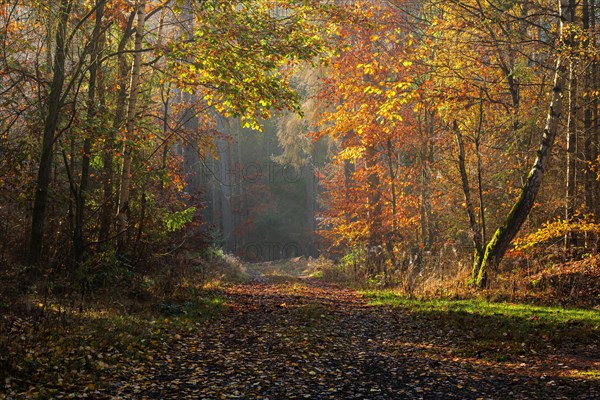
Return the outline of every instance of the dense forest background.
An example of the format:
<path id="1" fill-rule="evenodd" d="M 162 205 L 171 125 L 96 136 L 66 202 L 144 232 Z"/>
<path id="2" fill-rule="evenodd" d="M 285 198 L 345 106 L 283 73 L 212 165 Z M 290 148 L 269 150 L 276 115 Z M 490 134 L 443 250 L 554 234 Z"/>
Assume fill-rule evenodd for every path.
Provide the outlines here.
<path id="1" fill-rule="evenodd" d="M 25 287 L 66 277 L 89 284 L 98 277 L 163 264 L 183 253 L 192 258 L 220 248 L 247 261 L 324 256 L 345 273 L 383 285 L 408 284 L 418 276 L 457 277 L 481 288 L 522 284 L 524 271 L 534 282 L 551 265 L 586 259 L 581 268 L 594 264 L 599 244 L 598 216 L 600 209 L 598 96 L 598 12 L 596 1 L 497 0 L 344 2 L 288 1 L 277 2 L 245 1 L 13 1 L 0 4 L 0 153 L 0 257 L 7 280 L 19 276 Z"/>
<path id="2" fill-rule="evenodd" d="M 270 261 L 301 256 L 318 257 L 318 245 L 315 231 L 318 206 L 318 177 L 314 171 L 314 166 L 308 162 L 295 165 L 281 160 L 285 155 L 277 136 L 277 122 L 265 122 L 261 132 L 241 127 L 239 121 L 231 119 L 223 129 L 231 138 L 217 141 L 217 154 L 209 159 L 195 158 L 191 163 L 197 166 L 188 170 L 192 185 L 203 202 L 202 218 L 206 229 L 217 245 L 247 261 Z"/>

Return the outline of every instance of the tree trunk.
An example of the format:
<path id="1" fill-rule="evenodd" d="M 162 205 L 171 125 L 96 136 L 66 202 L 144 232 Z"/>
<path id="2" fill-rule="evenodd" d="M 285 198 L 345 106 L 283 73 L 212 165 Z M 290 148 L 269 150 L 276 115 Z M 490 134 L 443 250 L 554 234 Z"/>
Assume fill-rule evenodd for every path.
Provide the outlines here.
<path id="1" fill-rule="evenodd" d="M 600 183 L 598 179 L 598 157 L 599 153 L 598 142 L 599 137 L 598 116 L 598 98 L 596 94 L 598 90 L 597 75 L 598 62 L 593 58 L 587 66 L 584 77 L 583 96 L 585 106 L 584 111 L 584 117 L 583 138 L 584 142 L 583 157 L 585 163 L 582 169 L 583 171 L 584 194 L 586 213 L 594 215 L 594 219 L 597 223 L 600 213 Z M 583 45 L 584 48 L 596 48 L 596 26 L 595 1 L 583 0 L 582 28 L 588 35 Z M 597 251 L 600 237 L 591 233 L 585 233 L 585 251 Z"/>
<path id="2" fill-rule="evenodd" d="M 432 167 L 435 161 L 435 124 L 436 120 L 435 115 L 435 111 L 430 111 L 425 114 L 429 116 L 429 121 L 426 128 L 427 133 L 426 150 L 426 158 L 424 158 L 426 178 L 424 182 L 425 188 L 425 195 L 423 205 L 427 223 L 427 239 L 425 243 L 425 248 L 428 250 L 433 246 L 436 234 L 435 227 L 435 220 L 433 219 L 432 208 L 432 193 L 431 189 L 432 185 L 431 181 L 432 177 Z"/>
<path id="3" fill-rule="evenodd" d="M 592 117 L 592 130 L 591 128 L 592 146 L 595 153 L 595 166 L 598 167 L 600 161 L 598 158 L 600 154 L 600 128 L 598 112 L 599 112 L 599 100 L 597 95 L 594 95 L 591 103 Z M 596 195 L 592 210 L 597 222 L 600 218 L 600 179 L 595 179 L 593 182 L 593 191 Z M 600 63 L 595 59 L 591 64 L 591 89 L 597 93 L 600 88 L 598 80 L 600 79 L 599 68 Z M 590 28 L 591 32 L 596 32 L 596 10 L 595 1 L 590 1 Z M 591 35 L 593 47 L 597 49 L 597 43 L 596 34 Z M 600 237 L 597 237 L 596 245 L 598 246 Z M 599 174 L 598 169 L 595 173 Z M 599 249 L 596 246 L 596 251 Z"/>
<path id="4" fill-rule="evenodd" d="M 592 147 L 595 152 L 595 165 L 597 169 L 600 162 L 599 158 L 600 152 L 600 128 L 598 116 L 599 104 L 598 95 L 593 95 L 591 103 L 591 130 L 590 135 L 592 138 Z M 592 60 L 590 67 L 590 77 L 591 83 L 589 89 L 597 93 L 600 88 L 598 81 L 600 78 L 600 74 L 598 73 L 599 63 L 597 60 Z M 592 211 L 595 217 L 595 221 L 598 222 L 600 218 L 600 179 L 596 178 L 593 182 L 593 191 L 596 195 L 595 200 L 592 205 Z M 596 32 L 596 11 L 595 0 L 589 3 L 589 24 L 591 32 Z M 600 235 L 596 234 L 594 250 L 597 252 L 600 248 Z M 592 33 L 591 38 L 593 48 L 597 48 L 597 42 L 596 35 Z M 600 171 L 596 170 L 596 174 L 599 175 Z"/>
<path id="5" fill-rule="evenodd" d="M 75 219 L 75 225 L 73 241 L 74 262 L 80 266 L 84 261 L 85 240 L 84 235 L 85 213 L 85 202 L 89 185 L 90 159 L 92 144 L 92 137 L 95 123 L 94 120 L 97 113 L 96 96 L 98 72 L 101 67 L 100 62 L 100 54 L 103 48 L 103 44 L 104 35 L 101 33 L 104 8 L 106 0 L 98 0 L 95 18 L 95 24 L 92 35 L 91 43 L 92 49 L 90 53 L 91 63 L 89 71 L 89 79 L 87 105 L 87 119 L 88 131 L 83 144 L 80 183 L 76 198 Z"/>
<path id="6" fill-rule="evenodd" d="M 596 213 L 596 218 L 598 209 L 599 198 L 597 175 L 595 168 L 597 168 L 598 146 L 598 136 L 597 115 L 593 115 L 597 112 L 598 100 L 598 96 L 594 94 L 597 77 L 595 73 L 597 61 L 592 60 L 586 71 L 584 91 L 589 95 L 585 98 L 592 98 L 586 105 L 584 112 L 584 156 L 585 162 L 584 175 L 585 200 L 587 212 Z M 593 41 L 593 48 L 595 48 L 595 24 L 594 3 L 592 0 L 591 5 L 585 0 L 583 4 L 584 11 L 583 16 L 583 29 L 588 32 Z"/>
<path id="7" fill-rule="evenodd" d="M 569 109 L 568 117 L 566 142 L 567 146 L 566 175 L 565 221 L 570 221 L 574 215 L 576 207 L 576 171 L 577 167 L 576 154 L 577 134 L 576 130 L 577 120 L 576 109 L 577 111 L 577 80 L 575 74 L 573 62 L 571 62 L 569 69 L 569 86 L 568 95 Z M 565 253 L 569 254 L 575 242 L 575 237 L 574 232 L 568 232 L 565 236 Z"/>
<path id="8" fill-rule="evenodd" d="M 397 236 L 397 227 L 396 223 L 397 215 L 397 203 L 396 180 L 396 169 L 394 165 L 394 151 L 391 140 L 388 138 L 386 142 L 387 161 L 388 165 L 388 171 L 390 178 L 391 205 L 392 207 L 392 230 L 391 234 L 386 235 L 386 248 L 390 258 L 393 269 L 397 264 L 394 249 Z"/>
<path id="9" fill-rule="evenodd" d="M 142 243 L 143 232 L 144 232 L 146 216 L 147 200 L 146 192 L 144 188 L 142 188 L 142 192 L 140 202 L 141 206 L 140 207 L 140 215 L 137 233 L 136 238 L 134 245 L 134 253 L 136 257 L 141 257 L 143 252 Z"/>
<path id="10" fill-rule="evenodd" d="M 434 143 L 432 139 L 434 135 L 434 130 L 435 112 L 425 109 L 423 116 L 419 115 L 417 119 L 417 130 L 421 139 L 420 160 L 421 165 L 419 203 L 420 235 L 421 252 L 428 252 L 433 244 L 435 234 L 431 214 L 431 167 L 434 162 Z"/>
<path id="11" fill-rule="evenodd" d="M 118 53 L 117 57 L 118 71 L 118 88 L 115 112 L 112 125 L 112 129 L 107 135 L 103 152 L 103 171 L 102 175 L 103 199 L 100 220 L 100 227 L 98 237 L 101 247 L 105 247 L 109 239 L 115 211 L 115 205 L 113 189 L 114 169 L 114 164 L 113 160 L 115 149 L 115 138 L 119 131 L 125 118 L 125 112 L 127 100 L 127 79 L 129 72 L 129 68 L 125 51 L 128 42 L 132 35 L 132 28 L 135 16 L 135 12 L 133 12 L 128 20 L 127 26 L 125 27 L 123 36 L 118 45 Z"/>
<path id="12" fill-rule="evenodd" d="M 305 230 L 306 240 L 306 248 L 305 255 L 315 257 L 317 254 L 315 244 L 315 236 L 316 224 L 315 217 L 316 209 L 315 205 L 317 196 L 317 190 L 316 173 L 314 165 L 314 146 L 309 158 L 304 167 L 306 172 L 306 199 L 307 203 L 305 216 L 306 220 L 306 226 Z"/>
<path id="13" fill-rule="evenodd" d="M 483 243 L 481 235 L 481 230 L 477 222 L 476 215 L 471 198 L 470 188 L 465 161 L 465 156 L 464 143 L 461 131 L 456 120 L 453 123 L 453 129 L 456 135 L 458 151 L 458 165 L 460 173 L 463 193 L 465 200 L 465 206 L 468 216 L 474 250 L 472 275 L 472 279 L 476 280 L 477 276 L 483 256 Z"/>
<path id="14" fill-rule="evenodd" d="M 475 140 L 474 140 L 477 164 L 477 172 L 478 192 L 480 212 L 480 227 L 482 243 L 486 243 L 487 239 L 486 227 L 485 206 L 483 191 L 483 171 L 481 155 L 481 139 L 484 119 L 483 104 L 483 93 L 481 93 L 479 112 L 479 119 L 477 129 L 475 135 Z"/>
<path id="15" fill-rule="evenodd" d="M 119 201 L 117 221 L 117 231 L 118 237 L 117 254 L 123 256 L 126 251 L 130 194 L 131 176 L 131 170 L 133 154 L 133 147 L 131 143 L 134 139 L 135 133 L 137 106 L 139 94 L 139 87 L 142 57 L 142 50 L 146 10 L 146 0 L 140 0 L 137 5 L 137 24 L 135 36 L 134 52 L 133 63 L 131 71 L 131 77 L 129 97 L 127 112 L 126 129 L 126 134 L 123 152 L 123 164 L 120 185 Z"/>
<path id="16" fill-rule="evenodd" d="M 69 0 L 62 0 L 60 4 L 58 25 L 55 38 L 55 53 L 53 63 L 53 78 L 50 89 L 42 139 L 42 144 L 34 203 L 32 214 L 32 223 L 29 246 L 28 263 L 37 272 L 39 271 L 42 248 L 46 209 L 48 200 L 49 186 L 53 157 L 53 146 L 59 121 L 59 117 L 62 106 L 62 99 L 65 76 L 65 65 L 66 55 L 65 40 L 67 25 L 72 4 Z"/>
<path id="17" fill-rule="evenodd" d="M 557 60 L 552 95 L 541 144 L 534 164 L 527 178 L 525 185 L 503 224 L 497 229 L 493 237 L 488 244 L 476 280 L 476 285 L 481 288 L 486 287 L 488 271 L 497 267 L 501 261 L 512 240 L 517 234 L 533 206 L 538 192 L 542 182 L 544 173 L 550 157 L 550 151 L 554 143 L 562 110 L 562 104 L 564 89 L 568 74 L 567 66 L 563 59 L 559 56 Z M 572 10 L 574 10 L 574 0 L 560 0 L 560 11 L 559 32 L 560 38 L 570 44 L 563 33 L 565 25 L 572 22 Z"/>
<path id="18" fill-rule="evenodd" d="M 368 259 L 371 266 L 376 268 L 370 272 L 379 273 L 381 268 L 381 251 L 379 247 L 382 243 L 381 238 L 382 229 L 381 212 L 381 203 L 380 182 L 379 177 L 375 169 L 377 164 L 377 156 L 375 147 L 369 146 L 366 150 L 365 161 L 368 172 L 367 183 L 369 189 L 369 193 L 367 201 L 368 207 L 367 215 L 370 222 L 369 228 Z"/>

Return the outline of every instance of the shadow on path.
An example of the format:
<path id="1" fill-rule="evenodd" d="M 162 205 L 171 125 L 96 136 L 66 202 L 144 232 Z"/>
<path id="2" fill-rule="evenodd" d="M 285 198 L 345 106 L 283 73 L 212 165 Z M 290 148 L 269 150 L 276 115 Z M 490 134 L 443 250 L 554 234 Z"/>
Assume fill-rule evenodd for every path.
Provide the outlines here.
<path id="1" fill-rule="evenodd" d="M 360 294 L 350 289 L 326 284 L 303 276 L 297 271 L 287 277 L 284 268 L 271 265 L 255 265 L 250 268 L 250 282 L 226 288 L 227 310 L 209 324 L 198 326 L 198 330 L 172 341 L 150 359 L 135 366 L 134 373 L 116 378 L 110 392 L 118 398 L 142 399 L 475 399 L 600 399 L 599 380 L 565 376 L 570 360 L 565 352 L 558 354 L 552 349 L 536 354 L 526 352 L 514 359 L 492 361 L 478 354 L 466 355 L 461 350 L 469 340 L 476 340 L 481 331 L 460 324 L 476 324 L 460 314 L 418 316 L 384 307 L 370 306 Z M 488 324 L 494 327 L 511 326 L 514 322 L 499 316 Z M 589 363 L 599 368 L 596 358 Z M 497 347 L 507 346 L 508 340 Z M 450 321 L 448 326 L 439 321 Z"/>

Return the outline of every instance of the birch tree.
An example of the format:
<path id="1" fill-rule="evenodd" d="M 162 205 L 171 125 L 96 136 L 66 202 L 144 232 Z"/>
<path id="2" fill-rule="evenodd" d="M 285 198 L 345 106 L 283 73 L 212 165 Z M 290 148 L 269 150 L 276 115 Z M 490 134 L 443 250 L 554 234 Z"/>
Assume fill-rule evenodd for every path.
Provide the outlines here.
<path id="1" fill-rule="evenodd" d="M 477 287 L 486 287 L 488 283 L 488 272 L 498 266 L 510 244 L 512 240 L 517 234 L 528 216 L 534 204 L 544 176 L 550 157 L 550 153 L 558 131 L 558 127 L 562 114 L 563 99 L 568 78 L 568 62 L 563 56 L 559 55 L 556 62 L 552 93 L 541 143 L 532 168 L 527 177 L 525 185 L 502 225 L 497 230 L 487 246 L 477 274 L 476 283 Z M 559 40 L 568 47 L 570 43 L 566 34 L 566 28 L 573 20 L 573 10 L 575 6 L 575 0 L 560 0 L 559 13 Z"/>

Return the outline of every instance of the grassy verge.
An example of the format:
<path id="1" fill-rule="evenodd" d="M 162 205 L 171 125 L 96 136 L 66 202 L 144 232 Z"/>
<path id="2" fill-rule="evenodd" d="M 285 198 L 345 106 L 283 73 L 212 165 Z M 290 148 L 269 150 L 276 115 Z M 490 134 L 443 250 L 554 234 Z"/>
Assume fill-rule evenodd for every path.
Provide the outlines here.
<path id="1" fill-rule="evenodd" d="M 600 311 L 588 309 L 574 309 L 507 303 L 496 303 L 478 299 L 456 300 L 443 299 L 421 300 L 407 298 L 390 291 L 365 291 L 364 294 L 372 305 L 389 307 L 412 316 L 418 321 L 434 328 L 426 330 L 440 337 L 450 338 L 457 345 L 456 350 L 465 355 L 480 355 L 499 361 L 508 360 L 518 355 L 554 349 L 558 347 L 587 346 L 591 345 L 598 351 L 597 345 L 600 341 Z"/>

